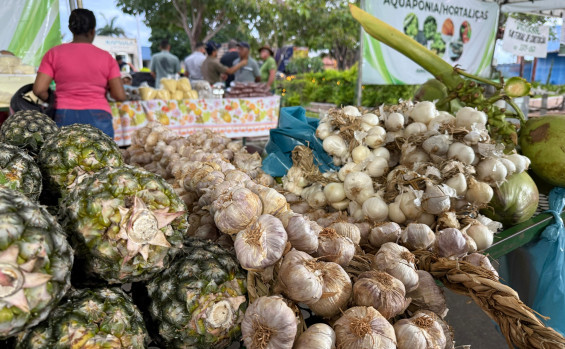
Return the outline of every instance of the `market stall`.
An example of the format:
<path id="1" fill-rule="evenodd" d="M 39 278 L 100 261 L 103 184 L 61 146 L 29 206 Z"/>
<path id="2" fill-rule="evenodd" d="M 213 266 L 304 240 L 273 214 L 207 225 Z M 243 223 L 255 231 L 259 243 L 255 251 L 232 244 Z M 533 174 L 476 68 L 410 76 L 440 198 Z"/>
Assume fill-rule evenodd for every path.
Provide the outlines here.
<path id="1" fill-rule="evenodd" d="M 206 129 L 224 134 L 231 138 L 268 136 L 269 130 L 277 126 L 280 103 L 280 96 L 273 96 L 269 97 L 247 98 L 204 99 L 192 100 L 187 99 L 166 101 L 162 100 L 132 101 L 111 104 L 112 112 L 114 119 L 115 141 L 121 146 L 126 146 L 131 144 L 132 135 L 152 121 L 157 121 L 175 131 L 180 135 L 186 136 L 200 130 Z"/>

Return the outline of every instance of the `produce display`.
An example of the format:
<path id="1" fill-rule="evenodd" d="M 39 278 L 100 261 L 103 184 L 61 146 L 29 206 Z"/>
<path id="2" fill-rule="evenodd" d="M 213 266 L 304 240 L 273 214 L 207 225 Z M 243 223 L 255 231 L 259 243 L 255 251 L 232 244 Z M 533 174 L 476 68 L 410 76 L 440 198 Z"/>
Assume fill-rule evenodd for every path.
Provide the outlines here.
<path id="1" fill-rule="evenodd" d="M 142 100 L 151 100 L 155 99 L 170 100 L 174 99 L 178 100 L 185 99 L 198 99 L 199 95 L 198 91 L 192 88 L 191 84 L 188 78 L 184 77 L 177 80 L 162 78 L 160 82 L 162 88 L 158 89 L 155 89 L 148 86 L 143 86 L 139 87 L 139 93 Z"/>
<path id="2" fill-rule="evenodd" d="M 225 96 L 227 98 L 241 98 L 258 97 L 271 96 L 272 94 L 269 87 L 266 83 L 251 83 L 233 82 L 229 88 Z"/>

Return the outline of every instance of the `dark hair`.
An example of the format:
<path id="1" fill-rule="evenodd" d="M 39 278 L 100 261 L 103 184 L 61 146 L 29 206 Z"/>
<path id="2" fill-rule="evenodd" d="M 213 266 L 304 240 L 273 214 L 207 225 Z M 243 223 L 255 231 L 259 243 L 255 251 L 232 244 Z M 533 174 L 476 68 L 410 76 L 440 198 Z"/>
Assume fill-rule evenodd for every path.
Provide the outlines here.
<path id="1" fill-rule="evenodd" d="M 165 39 L 161 40 L 160 44 L 160 48 L 163 49 L 164 49 L 168 48 L 169 44 L 169 40 L 168 39 Z"/>
<path id="2" fill-rule="evenodd" d="M 198 42 L 195 47 L 196 51 L 197 50 L 201 48 L 204 48 L 205 46 L 206 45 L 202 42 Z"/>
<path id="3" fill-rule="evenodd" d="M 125 58 L 121 55 L 117 55 L 116 58 L 117 61 L 123 61 L 124 59 Z"/>
<path id="4" fill-rule="evenodd" d="M 96 27 L 96 19 L 93 12 L 89 10 L 85 9 L 76 9 L 71 12 L 69 19 L 69 24 L 68 29 L 75 35 L 83 35 L 87 34 Z"/>

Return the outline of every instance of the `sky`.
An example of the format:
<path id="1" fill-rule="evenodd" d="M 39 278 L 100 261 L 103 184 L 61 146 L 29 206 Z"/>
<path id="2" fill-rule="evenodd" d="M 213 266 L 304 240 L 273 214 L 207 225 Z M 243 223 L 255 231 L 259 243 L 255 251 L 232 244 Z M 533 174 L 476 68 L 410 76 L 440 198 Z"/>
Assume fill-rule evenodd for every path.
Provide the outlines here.
<path id="1" fill-rule="evenodd" d="M 83 0 L 83 7 L 88 9 L 94 12 L 97 22 L 97 28 L 104 26 L 106 23 L 103 14 L 108 20 L 115 16 L 118 17 L 116 21 L 117 25 L 123 28 L 128 38 L 136 38 L 141 44 L 141 46 L 150 46 L 149 38 L 151 34 L 151 29 L 146 26 L 143 22 L 144 18 L 140 16 L 139 19 L 139 36 L 138 38 L 137 21 L 135 16 L 133 16 L 124 14 L 116 5 L 114 0 Z M 63 42 L 67 42 L 72 39 L 72 35 L 68 29 L 68 20 L 70 12 L 69 0 L 59 0 L 61 24 L 61 31 L 64 36 Z"/>

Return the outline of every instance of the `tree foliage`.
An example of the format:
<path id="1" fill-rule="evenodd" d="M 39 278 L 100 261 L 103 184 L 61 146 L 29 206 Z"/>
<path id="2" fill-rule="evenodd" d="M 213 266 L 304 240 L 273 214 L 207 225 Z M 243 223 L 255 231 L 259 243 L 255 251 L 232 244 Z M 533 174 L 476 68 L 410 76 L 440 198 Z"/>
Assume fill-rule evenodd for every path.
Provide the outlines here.
<path id="1" fill-rule="evenodd" d="M 102 27 L 96 30 L 97 35 L 106 36 L 119 37 L 123 37 L 125 36 L 125 32 L 123 28 L 119 26 L 116 25 L 117 16 L 113 17 L 109 20 L 102 14 L 102 15 L 106 22 L 106 24 Z"/>

